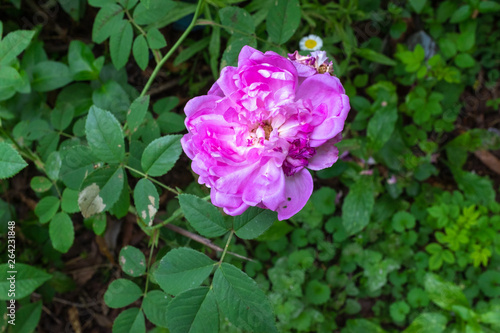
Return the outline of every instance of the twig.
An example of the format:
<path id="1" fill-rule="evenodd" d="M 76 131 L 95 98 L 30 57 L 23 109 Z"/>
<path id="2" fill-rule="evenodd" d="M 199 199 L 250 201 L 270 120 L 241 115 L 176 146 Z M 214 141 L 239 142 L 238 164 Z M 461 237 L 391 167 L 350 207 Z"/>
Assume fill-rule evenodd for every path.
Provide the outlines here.
<path id="1" fill-rule="evenodd" d="M 224 252 L 224 249 L 214 244 L 208 239 L 193 233 L 189 232 L 189 231 L 172 224 L 166 224 L 165 227 L 171 230 L 189 238 L 210 248 L 218 252 Z M 238 254 L 233 252 L 227 251 L 227 253 L 244 260 L 255 262 L 254 260 Z"/>

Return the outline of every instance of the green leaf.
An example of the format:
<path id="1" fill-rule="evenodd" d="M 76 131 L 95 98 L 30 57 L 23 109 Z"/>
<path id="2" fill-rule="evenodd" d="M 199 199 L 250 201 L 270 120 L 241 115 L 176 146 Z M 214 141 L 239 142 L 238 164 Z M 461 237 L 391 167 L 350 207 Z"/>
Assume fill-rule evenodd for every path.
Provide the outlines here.
<path id="1" fill-rule="evenodd" d="M 270 333 L 273 332 L 278 332 L 276 327 L 272 308 L 270 302 L 254 280 L 239 269 L 232 265 L 223 262 L 216 272 L 212 282 L 214 291 L 219 307 L 232 323 L 245 330 Z"/>
<path id="2" fill-rule="evenodd" d="M 52 244 L 55 249 L 60 252 L 65 253 L 70 249 L 73 244 L 74 238 L 74 230 L 73 223 L 70 217 L 65 212 L 60 212 L 55 215 L 52 219 L 49 226 L 49 233 Z"/>
<path id="3" fill-rule="evenodd" d="M 118 200 L 124 184 L 124 178 L 123 169 L 118 167 L 111 167 L 96 170 L 86 178 L 82 185 L 82 189 L 79 194 L 78 204 L 84 218 L 109 210 Z"/>
<path id="4" fill-rule="evenodd" d="M 144 178 L 139 181 L 134 189 L 134 200 L 137 214 L 144 222 L 148 226 L 152 226 L 155 215 L 159 208 L 159 196 L 157 191 L 155 187 L 151 181 Z"/>
<path id="5" fill-rule="evenodd" d="M 470 68 L 474 66 L 476 62 L 473 57 L 469 54 L 465 53 L 460 53 L 462 54 L 458 54 L 455 58 L 455 64 L 460 68 Z"/>
<path id="6" fill-rule="evenodd" d="M 386 56 L 371 49 L 365 48 L 360 48 L 355 50 L 356 54 L 361 57 L 373 62 L 379 63 L 384 65 L 393 66 L 394 66 L 398 63 L 392 59 Z"/>
<path id="7" fill-rule="evenodd" d="M 146 37 L 150 48 L 153 49 L 160 49 L 166 46 L 167 45 L 166 41 L 164 37 L 159 30 L 155 28 L 150 28 L 152 29 L 148 30 L 147 35 Z"/>
<path id="8" fill-rule="evenodd" d="M 236 66 L 237 64 L 238 56 L 242 48 L 247 45 L 253 47 L 257 47 L 257 42 L 254 36 L 247 36 L 239 34 L 234 34 L 229 40 L 226 48 L 222 56 L 222 60 L 220 66 L 222 68 L 226 66 Z"/>
<path id="9" fill-rule="evenodd" d="M 183 247 L 171 250 L 162 258 L 159 265 L 154 274 L 155 278 L 162 289 L 169 294 L 176 296 L 185 291 L 199 286 L 212 272 L 215 262 L 202 253 L 192 249 Z"/>
<path id="10" fill-rule="evenodd" d="M 4 264 L 0 265 L 0 300 L 21 299 L 29 295 L 39 287 L 46 281 L 50 279 L 52 276 L 44 271 L 26 264 L 16 262 L 15 266 L 15 270 L 17 273 L 8 273 L 13 271 L 13 269 L 9 267 L 9 264 Z M 15 274 L 15 296 L 12 297 L 8 296 L 10 287 L 10 280 L 6 279 L 10 277 Z"/>
<path id="11" fill-rule="evenodd" d="M 133 282 L 129 280 L 125 279 L 117 279 L 112 282 L 108 287 L 104 295 L 104 301 L 106 305 L 112 308 L 117 308 L 124 307 L 134 302 L 142 296 L 142 290 Z"/>
<path id="12" fill-rule="evenodd" d="M 135 22 L 140 25 L 147 25 L 156 23 L 169 14 L 176 6 L 176 2 L 169 0 L 150 0 L 149 8 L 145 6 L 143 2 L 139 3 L 134 10 L 133 17 Z"/>
<path id="13" fill-rule="evenodd" d="M 15 60 L 17 56 L 27 48 L 31 41 L 36 31 L 18 30 L 8 33 L 1 41 L 0 44 L 0 66 L 12 64 L 11 63 Z"/>
<path id="14" fill-rule="evenodd" d="M 282 44 L 288 41 L 293 35 L 299 26 L 301 17 L 300 4 L 298 0 L 278 0 L 270 5 L 269 12 L 267 16 L 266 23 L 267 32 L 272 41 L 278 44 Z"/>
<path id="15" fill-rule="evenodd" d="M 403 331 L 403 333 L 441 333 L 445 330 L 447 322 L 447 318 L 443 314 L 437 313 L 422 313 L 414 320 L 408 328 Z"/>
<path id="16" fill-rule="evenodd" d="M 34 192 L 42 193 L 48 191 L 52 186 L 53 185 L 51 181 L 45 177 L 41 176 L 36 176 L 31 179 L 30 185 Z"/>
<path id="17" fill-rule="evenodd" d="M 248 34 L 254 33 L 255 29 L 254 23 L 252 17 L 248 12 L 241 8 L 228 6 L 229 7 L 222 8 L 219 12 L 222 24 L 227 31 L 231 34 L 239 34 L 243 33 Z"/>
<path id="18" fill-rule="evenodd" d="M 135 60 L 138 66 L 143 70 L 147 68 L 149 60 L 149 50 L 147 42 L 145 37 L 142 34 L 137 36 L 133 44 L 132 51 Z"/>
<path id="19" fill-rule="evenodd" d="M 458 23 L 464 21 L 472 16 L 472 7 L 469 5 L 463 5 L 455 11 L 452 16 L 450 20 L 450 23 Z"/>
<path id="20" fill-rule="evenodd" d="M 39 218 L 40 223 L 45 223 L 49 222 L 56 213 L 58 211 L 60 202 L 59 198 L 52 196 L 47 196 L 40 200 L 35 208 L 35 213 Z"/>
<path id="21" fill-rule="evenodd" d="M 97 43 L 101 43 L 109 37 L 114 34 L 118 32 L 120 28 L 120 24 L 122 20 L 124 9 L 119 5 L 114 3 L 110 3 L 105 5 L 100 9 L 95 18 L 93 26 L 92 35 L 92 40 Z"/>
<path id="22" fill-rule="evenodd" d="M 84 15 L 85 11 L 85 9 L 86 1 L 82 0 L 58 0 L 58 1 L 60 5 L 67 14 L 70 15 L 73 20 L 78 21 Z"/>
<path id="23" fill-rule="evenodd" d="M 350 191 L 344 201 L 342 208 L 342 222 L 346 231 L 350 235 L 355 234 L 362 230 L 369 222 L 371 213 L 373 209 L 374 203 L 375 191 L 372 178 L 367 176 L 362 176 L 350 187 Z"/>
<path id="24" fill-rule="evenodd" d="M 33 79 L 31 83 L 32 88 L 36 91 L 41 92 L 45 92 L 57 89 L 62 87 L 66 85 L 72 81 L 72 76 L 68 66 L 62 63 L 54 61 L 44 61 L 36 64 L 32 69 L 32 73 Z"/>
<path id="25" fill-rule="evenodd" d="M 495 191 L 493 187 L 492 181 L 488 178 L 482 177 L 474 173 L 460 170 L 453 170 L 452 168 L 452 172 L 460 190 L 462 190 L 466 197 L 468 199 L 474 202 L 474 203 L 487 205 L 495 200 Z"/>
<path id="26" fill-rule="evenodd" d="M 39 322 L 41 317 L 42 307 L 42 301 L 37 301 L 37 302 L 25 305 L 24 305 L 17 310 L 15 315 L 16 319 L 15 322 L 15 326 L 12 326 L 12 333 L 27 333 L 34 332 Z"/>
<path id="27" fill-rule="evenodd" d="M 167 307 L 167 315 L 166 319 L 170 333 L 192 333 L 196 332 L 211 333 L 219 333 L 219 314 L 217 310 L 217 305 L 213 290 L 207 287 L 200 287 L 198 288 L 189 290 L 177 296 L 171 301 Z"/>
<path id="28" fill-rule="evenodd" d="M 123 132 L 117 119 L 108 111 L 103 110 L 96 106 L 92 106 L 89 111 L 85 127 L 87 140 L 93 154 L 104 162 L 113 163 L 118 163 L 122 162 L 125 156 L 125 152 Z"/>
<path id="29" fill-rule="evenodd" d="M 94 163 L 99 160 L 92 154 L 92 150 L 86 146 L 81 146 L 77 145 L 70 148 L 70 149 L 62 151 L 62 162 L 59 174 L 64 184 L 68 187 L 75 190 L 79 190 L 85 176 L 94 170 Z"/>
<path id="30" fill-rule="evenodd" d="M 405 320 L 406 316 L 410 311 L 410 308 L 406 302 L 402 301 L 397 301 L 399 302 L 392 303 L 390 307 L 390 315 L 395 322 L 402 322 Z"/>
<path id="31" fill-rule="evenodd" d="M 377 109 L 374 116 L 370 120 L 368 124 L 367 131 L 367 135 L 371 142 L 371 145 L 375 151 L 380 150 L 390 138 L 394 130 L 396 122 L 398 118 L 398 113 L 396 107 L 387 106 L 385 107 L 381 107 Z"/>
<path id="32" fill-rule="evenodd" d="M 173 299 L 165 293 L 159 290 L 152 290 L 147 293 L 143 300 L 143 309 L 144 313 L 149 321 L 150 321 L 157 326 L 168 328 L 167 313 L 167 307 L 171 301 Z"/>
<path id="33" fill-rule="evenodd" d="M 139 127 L 144 121 L 146 114 L 148 110 L 149 102 L 149 95 L 145 95 L 147 96 L 139 97 L 133 101 L 127 114 L 127 124 L 132 134 L 137 131 Z"/>
<path id="34" fill-rule="evenodd" d="M 21 170 L 27 166 L 27 164 L 22 158 L 17 151 L 6 142 L 0 142 L 0 179 L 3 179 L 11 177 L 18 173 Z"/>
<path id="35" fill-rule="evenodd" d="M 101 68 L 95 67 L 95 58 L 90 47 L 80 41 L 72 40 L 69 46 L 68 56 L 68 60 L 70 71 L 72 76 L 75 81 L 94 80 L 99 77 L 99 72 Z"/>
<path id="36" fill-rule="evenodd" d="M 428 0 L 409 0 L 410 4 L 413 8 L 417 14 L 420 14 L 423 9 L 424 8 L 427 1 Z"/>
<path id="37" fill-rule="evenodd" d="M 492 13 L 500 11 L 500 5 L 498 2 L 492 1 L 480 1 L 478 7 L 478 11 L 481 13 Z"/>
<path id="38" fill-rule="evenodd" d="M 211 27 L 213 30 L 210 41 L 209 46 L 210 62 L 210 66 L 214 77 L 216 80 L 219 76 L 219 65 L 221 40 L 220 39 L 220 27 L 216 26 Z"/>
<path id="39" fill-rule="evenodd" d="M 126 310 L 120 313 L 114 321 L 112 329 L 112 333 L 146 333 L 146 326 L 144 317 L 143 312 L 138 308 L 134 307 Z"/>
<path id="40" fill-rule="evenodd" d="M 7 66 L 2 66 L 0 72 L 0 101 L 6 100 L 10 98 L 15 94 L 17 89 L 23 84 L 23 80 L 21 76 L 17 70 L 11 67 Z"/>
<path id="41" fill-rule="evenodd" d="M 120 69 L 126 65 L 128 61 L 132 47 L 133 35 L 133 29 L 131 23 L 127 21 L 123 21 L 120 24 L 120 29 L 115 33 L 110 36 L 110 53 L 113 64 L 116 69 Z"/>
<path id="42" fill-rule="evenodd" d="M 311 280 L 307 285 L 305 292 L 307 300 L 311 303 L 316 305 L 323 304 L 330 299 L 331 291 L 328 285 L 317 280 Z"/>
<path id="43" fill-rule="evenodd" d="M 488 297 L 494 298 L 500 296 L 500 272 L 491 270 L 488 270 L 480 275 L 478 282 L 480 288 L 483 293 Z"/>
<path id="44" fill-rule="evenodd" d="M 466 307 L 470 307 L 467 299 L 459 287 L 449 282 L 444 280 L 439 276 L 431 273 L 427 273 L 424 278 L 424 284 L 427 294 L 432 301 L 437 305 L 442 308 L 446 310 L 451 310 L 452 305 L 460 305 Z"/>
<path id="45" fill-rule="evenodd" d="M 250 207 L 242 214 L 234 218 L 233 228 L 237 236 L 244 239 L 252 239 L 256 238 L 265 232 L 277 219 L 277 213 L 266 209 L 262 209 L 257 207 Z"/>
<path id="46" fill-rule="evenodd" d="M 78 204 L 78 198 L 79 192 L 75 190 L 69 188 L 65 188 L 62 195 L 61 204 L 61 208 L 64 212 L 69 213 L 75 213 L 80 211 Z"/>
<path id="47" fill-rule="evenodd" d="M 210 42 L 210 38 L 206 37 L 192 44 L 188 47 L 182 50 L 179 54 L 175 59 L 174 62 L 174 66 L 177 66 L 182 63 L 188 60 L 193 56 L 208 47 Z"/>
<path id="48" fill-rule="evenodd" d="M 119 262 L 121 267 L 124 272 L 130 276 L 135 277 L 140 276 L 144 274 L 146 270 L 146 260 L 144 254 L 140 250 L 135 247 L 131 246 L 124 246 L 120 251 L 119 258 Z"/>
<path id="49" fill-rule="evenodd" d="M 145 149 L 141 159 L 141 164 L 144 171 L 147 175 L 156 177 L 164 175 L 174 166 L 182 151 L 182 148 L 180 142 L 181 135 L 167 135 L 151 142 Z"/>
<path id="50" fill-rule="evenodd" d="M 206 237 L 217 237 L 225 234 L 228 230 L 226 227 L 224 220 L 219 210 L 210 203 L 207 202 L 196 196 L 188 194 L 182 194 L 178 196 L 180 205 L 186 218 L 197 232 Z"/>

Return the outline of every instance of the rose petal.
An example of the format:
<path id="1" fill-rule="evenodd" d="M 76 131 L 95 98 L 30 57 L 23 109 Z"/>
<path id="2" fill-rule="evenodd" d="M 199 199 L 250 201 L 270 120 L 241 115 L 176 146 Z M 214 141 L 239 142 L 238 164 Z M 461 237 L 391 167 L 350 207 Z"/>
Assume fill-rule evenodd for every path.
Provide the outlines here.
<path id="1" fill-rule="evenodd" d="M 304 207 L 311 195 L 313 190 L 313 180 L 311 174 L 305 169 L 304 169 L 290 177 L 286 177 L 285 190 L 285 201 L 281 203 L 277 210 L 278 214 L 278 219 L 281 220 L 287 219 L 299 212 Z"/>
<path id="2" fill-rule="evenodd" d="M 309 159 L 309 163 L 307 167 L 312 170 L 321 170 L 332 166 L 338 159 L 338 152 L 339 154 L 338 148 L 333 145 L 339 141 L 338 136 L 329 140 L 317 148 L 316 149 L 316 155 Z"/>

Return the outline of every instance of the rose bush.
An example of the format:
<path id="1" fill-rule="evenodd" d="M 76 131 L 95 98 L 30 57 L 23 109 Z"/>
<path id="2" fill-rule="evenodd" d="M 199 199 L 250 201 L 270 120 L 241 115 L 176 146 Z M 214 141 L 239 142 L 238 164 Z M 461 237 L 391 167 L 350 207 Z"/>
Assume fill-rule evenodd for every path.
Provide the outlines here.
<path id="1" fill-rule="evenodd" d="M 206 95 L 193 98 L 185 106 L 187 134 L 181 140 L 184 151 L 192 161 L 192 168 L 199 176 L 199 183 L 211 187 L 211 200 L 214 205 L 222 207 L 228 215 L 239 215 L 252 205 L 276 211 L 280 220 L 289 218 L 302 209 L 313 191 L 313 178 L 307 169 L 318 170 L 332 166 L 338 158 L 338 151 L 334 144 L 338 142 L 350 107 L 348 98 L 338 78 L 331 75 L 331 63 L 327 65 L 325 52 L 315 52 L 309 57 L 292 54 L 289 60 L 273 52 L 263 53 L 245 45 L 239 54 L 238 67 L 225 67 L 217 81 Z"/>

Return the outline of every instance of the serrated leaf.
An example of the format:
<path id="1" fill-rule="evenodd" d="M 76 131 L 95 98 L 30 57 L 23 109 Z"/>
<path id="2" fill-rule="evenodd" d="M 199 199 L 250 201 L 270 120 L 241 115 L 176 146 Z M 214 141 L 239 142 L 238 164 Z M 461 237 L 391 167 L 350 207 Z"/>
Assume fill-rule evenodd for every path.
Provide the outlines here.
<path id="1" fill-rule="evenodd" d="M 59 198 L 52 196 L 47 196 L 40 200 L 35 208 L 35 213 L 39 218 L 40 223 L 45 223 L 49 222 L 56 213 L 58 211 L 60 202 Z"/>
<path id="2" fill-rule="evenodd" d="M 216 272 L 212 283 L 214 291 L 219 307 L 232 323 L 242 329 L 257 332 L 264 332 L 269 333 L 274 332 L 278 332 L 276 327 L 272 308 L 270 302 L 254 280 L 237 268 L 232 265 L 223 262 Z"/>
<path id="3" fill-rule="evenodd" d="M 156 177 L 164 175 L 172 168 L 182 152 L 182 148 L 180 142 L 181 135 L 167 135 L 151 142 L 145 149 L 141 159 L 141 164 L 144 171 L 147 175 Z"/>
<path id="4" fill-rule="evenodd" d="M 136 132 L 139 127 L 143 122 L 147 113 L 150 99 L 149 100 L 149 95 L 145 95 L 147 96 L 139 97 L 133 101 L 127 114 L 127 123 L 129 128 L 132 133 Z"/>
<path id="5" fill-rule="evenodd" d="M 74 230 L 73 223 L 70 217 L 65 212 L 60 212 L 55 215 L 52 219 L 49 225 L 49 234 L 53 247 L 58 251 L 62 253 L 66 253 L 70 249 L 73 244 L 74 238 Z"/>
<path id="6" fill-rule="evenodd" d="M 148 45 L 146 39 L 143 35 L 138 35 L 135 40 L 133 44 L 132 51 L 134 58 L 138 66 L 143 70 L 147 68 L 149 60 L 149 50 Z"/>
<path id="7" fill-rule="evenodd" d="M 189 290 L 174 298 L 167 307 L 167 321 L 168 327 L 171 333 L 192 333 L 196 332 L 211 333 L 219 333 L 219 317 L 214 292 L 207 287 L 201 287 Z"/>
<path id="8" fill-rule="evenodd" d="M 128 61 L 132 47 L 133 35 L 133 29 L 131 23 L 128 21 L 121 21 L 119 31 L 110 36 L 110 53 L 113 64 L 116 69 L 120 69 L 126 65 Z"/>
<path id="9" fill-rule="evenodd" d="M 87 140 L 92 149 L 92 153 L 103 161 L 110 163 L 118 163 L 122 162 L 125 156 L 125 152 L 123 132 L 117 119 L 108 111 L 103 110 L 95 106 L 92 106 L 89 111 L 85 127 Z"/>
<path id="10" fill-rule="evenodd" d="M 10 178 L 16 174 L 21 170 L 27 166 L 27 164 L 22 158 L 17 151 L 6 142 L 0 142 L 0 179 Z"/>
<path id="11" fill-rule="evenodd" d="M 16 57 L 27 48 L 31 41 L 36 31 L 19 30 L 8 33 L 1 41 L 0 44 L 0 66 L 7 65 L 13 62 Z"/>
<path id="12" fill-rule="evenodd" d="M 276 0 L 270 6 L 266 21 L 266 26 L 268 34 L 272 41 L 278 44 L 282 44 L 288 41 L 293 35 L 299 26 L 301 17 L 300 4 L 298 0 Z"/>
<path id="13" fill-rule="evenodd" d="M 113 34 L 117 32 L 120 27 L 119 25 L 123 17 L 123 8 L 117 4 L 113 3 L 110 3 L 103 6 L 102 7 L 97 14 L 94 21 L 92 33 L 92 40 L 97 43 L 101 43 Z"/>
<path id="14" fill-rule="evenodd" d="M 177 6 L 176 2 L 169 0 L 149 0 L 149 7 L 146 7 L 142 1 L 137 6 L 134 10 L 133 17 L 135 22 L 140 25 L 146 25 L 153 24 L 160 21 L 163 17 L 167 16 L 168 18 L 170 12 Z"/>
<path id="15" fill-rule="evenodd" d="M 113 324 L 112 333 L 146 333 L 146 328 L 144 316 L 142 312 L 139 308 L 133 307 L 122 312 L 118 315 Z"/>
<path id="16" fill-rule="evenodd" d="M 467 299 L 460 288 L 450 282 L 444 280 L 439 276 L 431 273 L 427 273 L 424 278 L 424 284 L 426 292 L 430 299 L 436 304 L 440 307 L 446 310 L 451 310 L 453 305 L 460 305 L 469 308 L 469 303 Z"/>
<path id="17" fill-rule="evenodd" d="M 45 92 L 57 89 L 62 87 L 66 85 L 72 81 L 72 76 L 68 66 L 62 63 L 54 61 L 44 61 L 36 64 L 32 69 L 32 80 L 31 85 L 34 90 L 40 92 Z"/>
<path id="18" fill-rule="evenodd" d="M 129 280 L 125 279 L 117 279 L 112 282 L 108 287 L 104 295 L 104 301 L 106 305 L 112 308 L 117 308 L 124 307 L 134 302 L 142 296 L 142 290 L 133 282 Z"/>
<path id="19" fill-rule="evenodd" d="M 149 321 L 156 325 L 164 328 L 168 328 L 167 313 L 167 305 L 171 302 L 172 298 L 165 293 L 159 290 L 152 290 L 147 293 L 143 300 L 143 309 L 144 313 Z"/>
<path id="20" fill-rule="evenodd" d="M 155 215 L 159 208 L 159 196 L 157 191 L 155 187 L 152 182 L 144 178 L 139 181 L 134 189 L 134 200 L 137 214 L 144 222 L 147 226 L 152 226 Z"/>
<path id="21" fill-rule="evenodd" d="M 422 313 L 412 322 L 408 328 L 403 331 L 403 333 L 439 333 L 443 332 L 446 327 L 447 319 L 443 314 L 437 313 Z"/>
<path id="22" fill-rule="evenodd" d="M 254 33 L 255 27 L 253 20 L 250 14 L 245 10 L 241 8 L 228 6 L 229 7 L 222 8 L 219 12 L 222 24 L 227 31 L 231 34 L 239 34 L 243 33 L 248 34 Z"/>
<path id="23" fill-rule="evenodd" d="M 64 184 L 68 187 L 75 190 L 79 190 L 84 178 L 92 171 L 94 170 L 94 163 L 100 160 L 92 154 L 92 150 L 88 147 L 79 145 L 72 147 L 68 150 L 62 151 L 62 159 L 61 168 L 59 174 Z"/>
<path id="24" fill-rule="evenodd" d="M 186 218 L 197 232 L 206 237 L 217 237 L 222 235 L 228 231 L 221 213 L 219 211 L 216 207 L 196 196 L 188 194 L 182 194 L 178 196 L 179 202 Z"/>
<path id="25" fill-rule="evenodd" d="M 371 213 L 373 209 L 374 203 L 375 192 L 372 178 L 368 176 L 361 176 L 350 188 L 350 190 L 344 201 L 342 208 L 342 222 L 346 231 L 350 236 L 362 230 L 369 222 Z"/>
<path id="26" fill-rule="evenodd" d="M 256 238 L 265 232 L 277 219 L 277 213 L 266 209 L 262 209 L 257 207 L 250 207 L 242 214 L 234 218 L 233 228 L 237 236 L 244 239 L 252 239 Z"/>
<path id="27" fill-rule="evenodd" d="M 4 264 L 0 265 L 0 300 L 21 299 L 29 295 L 45 282 L 53 276 L 44 271 L 26 264 L 16 262 L 15 267 L 15 281 L 16 288 L 14 297 L 8 296 L 10 287 L 10 280 L 6 279 L 12 275 L 12 273 L 8 273 L 13 270 L 9 268 L 9 264 Z"/>
<path id="28" fill-rule="evenodd" d="M 116 168 L 110 168 L 98 169 L 87 177 L 84 181 L 78 199 L 78 204 L 84 218 L 109 210 L 119 198 L 121 192 L 124 185 L 124 180 L 123 169 L 115 167 Z"/>
<path id="29" fill-rule="evenodd" d="M 178 248 L 170 251 L 162 258 L 159 265 L 154 274 L 155 278 L 162 289 L 169 294 L 176 296 L 185 291 L 199 286 L 210 274 L 214 266 L 215 262 L 205 255 L 195 250 L 188 248 Z"/>

